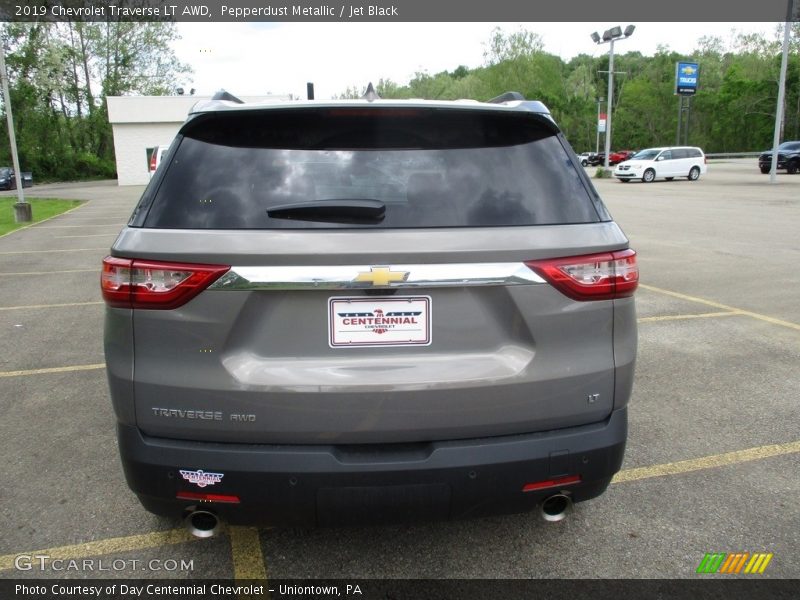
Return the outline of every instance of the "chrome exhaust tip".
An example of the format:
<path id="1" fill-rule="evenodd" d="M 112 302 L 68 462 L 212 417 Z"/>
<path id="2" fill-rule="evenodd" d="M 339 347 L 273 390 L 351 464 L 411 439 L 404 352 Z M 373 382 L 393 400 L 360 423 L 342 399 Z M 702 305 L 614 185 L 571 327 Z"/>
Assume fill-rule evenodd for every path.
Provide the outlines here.
<path id="1" fill-rule="evenodd" d="M 218 534 L 220 530 L 221 524 L 217 515 L 212 512 L 204 510 L 191 510 L 185 517 L 184 522 L 189 532 L 194 536 L 200 538 L 209 538 Z"/>
<path id="2" fill-rule="evenodd" d="M 570 497 L 565 494 L 559 493 L 546 498 L 542 504 L 541 510 L 541 514 L 544 520 L 550 522 L 557 522 L 563 520 L 573 510 L 573 503 Z"/>

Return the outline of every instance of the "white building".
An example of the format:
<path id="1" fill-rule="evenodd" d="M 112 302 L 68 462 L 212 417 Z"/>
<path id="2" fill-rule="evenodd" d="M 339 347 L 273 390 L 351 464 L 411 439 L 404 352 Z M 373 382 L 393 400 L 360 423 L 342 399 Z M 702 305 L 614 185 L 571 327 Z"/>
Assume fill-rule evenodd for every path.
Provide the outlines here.
<path id="1" fill-rule="evenodd" d="M 149 182 L 149 171 L 148 158 L 154 147 L 169 144 L 173 139 L 184 122 L 192 106 L 198 102 L 210 100 L 209 96 L 107 96 L 109 118 L 113 132 L 118 180 L 118 185 L 143 185 Z M 257 102 L 267 100 L 285 101 L 290 100 L 291 96 L 275 96 L 241 97 L 244 102 Z"/>

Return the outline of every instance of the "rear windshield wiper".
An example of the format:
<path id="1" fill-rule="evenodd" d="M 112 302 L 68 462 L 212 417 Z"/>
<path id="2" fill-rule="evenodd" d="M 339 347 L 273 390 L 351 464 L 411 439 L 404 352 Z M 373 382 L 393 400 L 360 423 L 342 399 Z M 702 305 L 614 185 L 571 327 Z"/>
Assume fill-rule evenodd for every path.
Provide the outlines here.
<path id="1" fill-rule="evenodd" d="M 377 223 L 383 220 L 385 214 L 386 206 L 382 201 L 371 199 L 332 199 L 328 200 L 318 200 L 272 206 L 267 212 L 269 217 L 279 219 L 358 224 L 367 223 Z"/>

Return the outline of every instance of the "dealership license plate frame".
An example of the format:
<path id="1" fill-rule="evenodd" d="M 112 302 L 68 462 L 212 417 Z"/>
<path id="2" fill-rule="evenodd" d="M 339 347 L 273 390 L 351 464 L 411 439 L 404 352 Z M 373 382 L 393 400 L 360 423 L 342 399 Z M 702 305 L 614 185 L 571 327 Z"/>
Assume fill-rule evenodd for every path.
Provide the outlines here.
<path id="1" fill-rule="evenodd" d="M 414 296 L 346 297 L 336 296 L 328 299 L 328 343 L 331 348 L 398 347 L 410 347 L 429 346 L 432 341 L 431 332 L 432 301 L 430 296 L 421 295 Z M 399 323 L 370 324 L 368 320 L 378 318 L 402 319 Z M 348 319 L 363 319 L 366 323 L 360 321 L 356 324 L 344 323 Z M 341 313 L 360 316 L 341 317 Z M 375 309 L 380 309 L 382 314 L 376 314 Z M 412 322 L 403 322 L 407 318 Z M 385 329 L 381 333 L 377 329 Z"/>

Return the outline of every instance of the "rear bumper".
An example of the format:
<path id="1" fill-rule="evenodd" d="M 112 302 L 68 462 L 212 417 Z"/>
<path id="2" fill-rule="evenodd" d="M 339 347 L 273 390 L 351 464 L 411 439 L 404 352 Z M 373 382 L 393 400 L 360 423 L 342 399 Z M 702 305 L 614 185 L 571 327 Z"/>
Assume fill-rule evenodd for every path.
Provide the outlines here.
<path id="1" fill-rule="evenodd" d="M 759 168 L 762 169 L 766 168 L 770 169 L 772 165 L 772 160 L 770 156 L 766 158 L 759 158 Z M 787 165 L 787 161 L 783 158 L 779 158 L 777 162 L 776 169 L 786 169 Z"/>
<path id="2" fill-rule="evenodd" d="M 177 518 L 198 501 L 176 499 L 180 492 L 207 493 L 236 496 L 240 503 L 204 503 L 204 508 L 215 512 L 223 519 L 236 524 L 271 525 L 356 525 L 432 519 L 452 519 L 529 511 L 559 490 L 570 494 L 575 503 L 601 495 L 621 466 L 627 434 L 627 409 L 614 410 L 607 422 L 535 434 L 417 444 L 334 446 L 249 445 L 194 442 L 146 437 L 135 427 L 118 424 L 119 447 L 127 482 L 148 511 Z M 521 491 L 525 484 L 578 474 L 582 481 L 531 492 Z M 201 488 L 184 479 L 181 469 L 222 474 L 221 481 Z"/>

